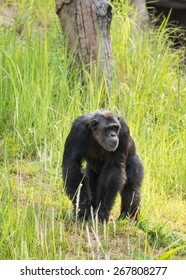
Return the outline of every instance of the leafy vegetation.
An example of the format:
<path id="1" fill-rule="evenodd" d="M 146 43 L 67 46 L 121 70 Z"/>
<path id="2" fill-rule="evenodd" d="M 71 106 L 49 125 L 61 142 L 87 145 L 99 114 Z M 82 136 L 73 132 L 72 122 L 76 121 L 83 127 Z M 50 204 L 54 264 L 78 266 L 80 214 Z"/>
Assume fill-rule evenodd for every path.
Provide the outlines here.
<path id="1" fill-rule="evenodd" d="M 165 22 L 158 29 L 147 27 L 140 29 L 129 15 L 129 7 L 116 5 L 111 29 L 114 61 L 112 88 L 107 90 L 103 82 L 99 84 L 97 80 L 92 80 L 82 67 L 72 68 L 71 58 L 68 56 L 65 42 L 55 10 L 54 1 L 19 1 L 5 1 L 0 10 L 1 19 L 0 30 L 0 199 L 0 259 L 186 259 L 186 199 L 185 148 L 185 119 L 186 97 L 185 68 L 182 63 L 182 50 L 174 50 L 169 39 L 172 35 L 172 30 L 166 27 Z M 85 112 L 90 112 L 101 107 L 107 108 L 122 115 L 128 123 L 145 167 L 145 177 L 142 190 L 142 201 L 140 218 L 137 223 L 128 220 L 117 221 L 119 210 L 119 197 L 117 198 L 109 224 L 99 224 L 96 219 L 87 223 L 75 221 L 71 214 L 71 204 L 65 193 L 61 177 L 61 162 L 64 143 L 73 119 Z M 81 71 L 86 75 L 87 85 L 82 86 Z"/>

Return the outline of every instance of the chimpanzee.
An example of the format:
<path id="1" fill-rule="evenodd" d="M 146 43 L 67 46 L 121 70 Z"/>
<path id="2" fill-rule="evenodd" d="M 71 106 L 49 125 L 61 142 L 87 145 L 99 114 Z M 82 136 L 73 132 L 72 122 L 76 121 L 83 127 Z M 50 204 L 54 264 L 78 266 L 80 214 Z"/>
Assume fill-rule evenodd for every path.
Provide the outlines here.
<path id="1" fill-rule="evenodd" d="M 97 213 L 100 221 L 104 220 L 108 221 L 109 215 L 118 191 L 121 195 L 121 212 L 120 217 L 123 218 L 127 216 L 136 218 L 139 209 L 140 199 L 140 189 L 143 178 L 143 166 L 139 157 L 136 151 L 134 140 L 130 135 L 129 128 L 124 119 L 117 115 L 107 110 L 99 110 L 89 114 L 83 114 L 74 121 L 70 132 L 66 140 L 62 165 L 63 177 L 66 187 L 67 196 L 73 201 L 74 211 L 78 208 L 78 217 L 88 219 L 91 213 Z M 86 161 L 86 168 L 83 176 L 82 167 L 82 161 Z"/>

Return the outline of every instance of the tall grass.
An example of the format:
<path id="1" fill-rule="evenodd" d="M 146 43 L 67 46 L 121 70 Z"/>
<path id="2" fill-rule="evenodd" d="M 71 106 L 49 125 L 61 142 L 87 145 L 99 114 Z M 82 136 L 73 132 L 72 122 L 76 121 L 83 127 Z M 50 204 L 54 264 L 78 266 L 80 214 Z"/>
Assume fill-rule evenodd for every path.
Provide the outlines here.
<path id="1" fill-rule="evenodd" d="M 186 233 L 185 226 L 186 206 L 185 199 L 186 191 L 185 156 L 185 100 L 186 88 L 184 68 L 181 64 L 181 52 L 173 49 L 169 40 L 171 30 L 164 25 L 157 30 L 151 27 L 147 27 L 141 30 L 129 16 L 129 7 L 122 5 L 115 9 L 112 24 L 112 39 L 114 62 L 112 89 L 109 90 L 85 73 L 87 81 L 86 87 L 82 87 L 81 74 L 83 68 L 72 68 L 71 58 L 68 56 L 65 41 L 56 15 L 53 1 L 29 1 L 20 0 L 11 5 L 17 9 L 15 20 L 12 25 L 0 25 L 0 183 L 0 259 L 71 259 L 75 258 L 88 259 L 109 258 L 113 259 L 132 258 L 185 258 L 185 249 L 184 245 Z M 95 221 L 85 224 L 74 221 L 71 216 L 71 205 L 65 194 L 61 178 L 61 161 L 64 143 L 73 119 L 85 112 L 89 112 L 101 107 L 104 107 L 119 113 L 125 118 L 136 141 L 138 150 L 145 167 L 145 178 L 142 190 L 141 216 L 137 226 L 129 221 L 115 221 L 119 212 L 119 197 L 114 207 L 110 224 L 100 225 Z M 6 2 L 3 8 L 7 8 Z"/>

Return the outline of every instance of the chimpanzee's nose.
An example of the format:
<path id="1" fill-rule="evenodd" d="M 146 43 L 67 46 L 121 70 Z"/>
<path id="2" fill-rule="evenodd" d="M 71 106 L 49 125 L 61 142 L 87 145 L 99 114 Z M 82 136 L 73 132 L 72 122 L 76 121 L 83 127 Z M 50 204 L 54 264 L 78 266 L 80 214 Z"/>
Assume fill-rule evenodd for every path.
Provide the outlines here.
<path id="1" fill-rule="evenodd" d="M 111 132 L 111 137 L 116 137 L 116 133 L 115 132 Z"/>

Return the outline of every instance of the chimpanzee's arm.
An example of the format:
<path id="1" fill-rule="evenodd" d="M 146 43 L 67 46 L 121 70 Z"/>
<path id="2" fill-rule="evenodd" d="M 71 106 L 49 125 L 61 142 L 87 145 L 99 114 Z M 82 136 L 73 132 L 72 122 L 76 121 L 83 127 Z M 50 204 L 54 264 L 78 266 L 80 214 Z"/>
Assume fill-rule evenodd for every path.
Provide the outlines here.
<path id="1" fill-rule="evenodd" d="M 120 218 L 125 218 L 126 216 L 137 218 L 137 215 L 139 211 L 141 186 L 144 175 L 144 169 L 141 160 L 136 152 L 135 144 L 133 140 L 132 140 L 130 144 L 129 153 L 126 166 L 126 171 L 127 179 L 121 193 L 121 213 Z"/>
<path id="2" fill-rule="evenodd" d="M 86 149 L 87 146 L 89 129 L 87 128 L 87 124 L 84 119 L 84 116 L 82 116 L 77 119 L 76 119 L 66 140 L 64 152 L 63 157 L 62 167 L 63 173 L 63 179 L 65 183 L 67 195 L 71 198 L 69 199 L 73 199 L 75 196 L 77 189 L 82 181 L 83 177 L 81 173 L 81 164 L 82 160 L 84 157 Z"/>

